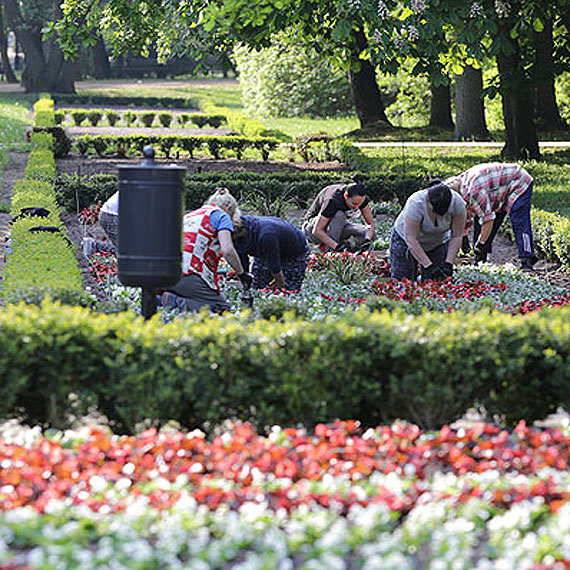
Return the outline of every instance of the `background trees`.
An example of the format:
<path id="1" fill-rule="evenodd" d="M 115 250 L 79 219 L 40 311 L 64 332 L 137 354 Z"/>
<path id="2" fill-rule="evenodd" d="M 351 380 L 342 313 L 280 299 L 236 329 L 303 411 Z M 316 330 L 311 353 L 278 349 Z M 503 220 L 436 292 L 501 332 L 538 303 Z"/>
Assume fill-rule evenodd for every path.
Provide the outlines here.
<path id="1" fill-rule="evenodd" d="M 495 92 L 501 95 L 506 134 L 503 154 L 505 158 L 538 157 L 539 151 L 534 116 L 546 125 L 561 125 L 553 87 L 556 74 L 568 68 L 568 23 L 570 19 L 569 0 L 474 0 L 342 0 L 332 3 L 327 0 L 192 0 L 132 0 L 106 0 L 90 3 L 79 0 L 63 0 L 64 19 L 57 27 L 66 50 L 73 53 L 73 38 L 97 28 L 103 28 L 114 50 L 144 50 L 154 41 L 161 55 L 203 52 L 205 46 L 226 50 L 240 42 L 254 48 L 269 46 L 275 33 L 292 33 L 299 42 L 315 50 L 330 63 L 348 74 L 356 111 L 362 127 L 389 124 L 377 81 L 377 71 L 394 74 L 405 61 L 414 60 L 413 75 L 425 74 L 429 78 L 431 94 L 430 124 L 449 129 L 455 127 L 456 138 L 488 138 L 482 106 L 482 96 Z M 498 73 L 493 82 L 482 89 L 479 68 L 491 63 L 497 66 Z M 456 126 L 452 122 L 450 85 L 455 78 Z"/>
<path id="2" fill-rule="evenodd" d="M 2 0 L 5 14 L 6 23 L 9 28 L 14 31 L 25 55 L 25 66 L 22 78 L 22 83 L 27 92 L 74 92 L 75 64 L 72 60 L 64 60 L 63 53 L 54 38 L 44 40 L 43 29 L 50 20 L 58 19 L 62 14 L 59 0 L 6 0 Z"/>

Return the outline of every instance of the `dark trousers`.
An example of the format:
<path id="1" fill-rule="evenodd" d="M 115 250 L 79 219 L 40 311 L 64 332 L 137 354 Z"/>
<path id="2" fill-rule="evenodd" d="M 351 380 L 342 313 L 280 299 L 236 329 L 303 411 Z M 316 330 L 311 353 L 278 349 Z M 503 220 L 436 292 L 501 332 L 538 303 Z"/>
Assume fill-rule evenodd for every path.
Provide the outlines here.
<path id="1" fill-rule="evenodd" d="M 400 280 L 405 278 L 415 280 L 419 274 L 418 262 L 411 253 L 404 239 L 393 229 L 391 234 L 390 253 L 391 277 Z M 433 263 L 440 263 L 444 262 L 447 256 L 448 246 L 449 242 L 446 242 L 441 245 L 433 249 L 425 252 Z"/>
<path id="2" fill-rule="evenodd" d="M 529 258 L 534 262 L 536 258 L 534 250 L 530 213 L 533 184 L 531 183 L 529 187 L 514 203 L 509 215 L 515 238 L 518 249 L 520 259 Z M 491 233 L 486 243 L 491 246 L 494 239 L 503 221 L 506 216 L 506 212 L 498 212 L 494 221 Z M 474 243 L 476 242 L 480 234 L 481 227 L 477 218 L 475 218 L 474 225 Z"/>

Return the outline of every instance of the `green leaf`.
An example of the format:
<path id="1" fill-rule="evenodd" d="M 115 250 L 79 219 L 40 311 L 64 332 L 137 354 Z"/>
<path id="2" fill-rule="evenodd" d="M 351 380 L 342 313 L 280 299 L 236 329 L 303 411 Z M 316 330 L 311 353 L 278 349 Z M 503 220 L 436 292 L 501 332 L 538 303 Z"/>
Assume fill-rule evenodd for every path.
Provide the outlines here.
<path id="1" fill-rule="evenodd" d="M 403 21 L 405 20 L 412 15 L 413 15 L 413 11 L 408 7 L 404 7 L 402 11 L 399 16 L 399 19 Z"/>
<path id="2" fill-rule="evenodd" d="M 544 29 L 544 25 L 540 18 L 537 17 L 533 22 L 533 28 L 535 32 L 539 33 L 543 31 Z"/>
<path id="3" fill-rule="evenodd" d="M 341 42 L 347 39 L 350 35 L 352 27 L 349 21 L 343 19 L 338 22 L 333 31 L 332 34 L 333 39 L 338 42 Z"/>

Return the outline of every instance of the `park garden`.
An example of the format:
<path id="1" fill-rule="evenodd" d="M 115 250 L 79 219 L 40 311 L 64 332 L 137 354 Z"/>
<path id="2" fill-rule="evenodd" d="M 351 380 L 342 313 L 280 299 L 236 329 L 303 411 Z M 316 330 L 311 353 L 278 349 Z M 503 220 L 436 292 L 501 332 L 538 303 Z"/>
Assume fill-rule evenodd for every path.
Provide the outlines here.
<path id="1" fill-rule="evenodd" d="M 570 567 L 570 387 L 570 223 L 567 71 L 555 78 L 560 122 L 540 124 L 540 144 L 509 122 L 509 111 L 489 89 L 484 96 L 489 144 L 474 144 L 475 133 L 455 137 L 449 126 L 431 124 L 427 93 L 436 99 L 432 74 L 412 64 L 420 39 L 435 47 L 441 28 L 421 28 L 450 2 L 415 2 L 391 19 L 386 2 L 374 3 L 370 18 L 386 24 L 374 34 L 373 62 L 384 44 L 381 34 L 395 26 L 401 49 L 410 57 L 395 74 L 387 68 L 376 76 L 387 102 L 383 121 L 351 106 L 348 82 L 288 44 L 285 31 L 255 53 L 238 44 L 232 56 L 240 75 L 239 81 L 213 75 L 173 80 L 79 82 L 66 94 L 52 88 L 2 94 L 0 102 L 1 160 L 4 180 L 0 210 L 6 241 L 0 295 L 0 570 L 59 569 L 322 570 L 562 570 Z M 161 306 L 151 319 L 141 316 L 141 289 L 120 283 L 116 256 L 107 246 L 97 217 L 102 204 L 118 190 L 117 167 L 141 163 L 143 147 L 151 145 L 158 165 L 177 164 L 187 168 L 182 188 L 186 210 L 197 209 L 218 186 L 228 187 L 245 213 L 278 216 L 299 226 L 303 212 L 322 187 L 357 176 L 365 186 L 376 222 L 376 237 L 366 251 L 325 252 L 313 247 L 301 291 L 261 289 L 246 298 L 230 266 L 221 265 L 222 287 L 232 309 L 222 314 L 185 312 Z M 451 279 L 418 281 L 391 279 L 388 246 L 395 217 L 413 192 L 481 162 L 518 161 L 534 178 L 532 221 L 538 261 L 534 273 L 519 270 L 511 227 L 505 222 L 488 263 L 475 264 L 471 252 L 460 258 Z M 240 14 L 234 32 L 257 42 L 285 16 L 288 2 L 282 2 L 279 20 L 271 20 L 272 7 L 232 0 L 218 6 L 215 19 L 223 28 L 233 7 Z M 105 14 L 80 12 L 81 2 L 66 0 L 64 22 L 100 23 L 108 41 L 121 46 L 111 25 L 113 8 L 129 9 L 111 0 Z M 325 39 L 320 57 L 347 43 L 351 25 L 342 19 Z M 131 24 L 148 34 L 164 25 L 169 13 L 146 12 Z M 523 37 L 535 2 L 529 1 L 510 41 Z M 475 1 L 466 16 L 458 6 L 456 17 L 480 19 L 483 8 Z M 177 11 L 177 22 L 192 23 L 191 1 Z M 488 83 L 498 68 L 491 64 L 473 68 Z M 494 5 L 501 27 L 512 5 L 500 1 Z M 351 13 L 368 3 L 363 0 L 338 7 Z M 309 17 L 300 20 L 295 33 L 306 34 Z M 521 141 L 521 156 L 511 156 L 513 140 Z M 386 68 L 396 56 L 386 46 Z M 303 81 L 292 80 L 297 64 Z M 161 49 L 174 39 L 163 34 Z"/>
<path id="2" fill-rule="evenodd" d="M 33 232 L 39 218 L 25 215 L 13 222 L 3 281 L 1 413 L 5 419 L 2 444 L 2 526 L 0 554 L 5 568 L 564 568 L 567 558 L 569 428 L 565 419 L 532 425 L 567 406 L 568 290 L 563 281 L 521 273 L 513 263 L 461 264 L 451 281 L 417 283 L 391 281 L 386 251 L 391 224 L 407 195 L 433 176 L 448 176 L 478 162 L 498 159 L 498 148 L 358 148 L 347 137 L 321 136 L 284 143 L 274 136 L 234 134 L 235 109 L 206 135 L 207 124 L 130 133 L 121 121 L 103 134 L 75 132 L 72 111 L 59 112 L 51 96 L 33 102 L 33 117 L 8 103 L 16 148 L 29 153 L 25 171 L 10 197 L 10 216 L 14 219 L 28 206 L 50 211 L 40 224 L 57 226 L 58 232 Z M 154 144 L 158 161 L 177 160 L 192 168 L 184 187 L 187 208 L 197 207 L 216 185 L 228 185 L 246 211 L 293 217 L 320 187 L 359 171 L 369 189 L 379 223 L 376 241 L 366 253 L 313 253 L 301 293 L 257 291 L 252 308 L 246 307 L 229 270 L 224 287 L 233 309 L 226 315 L 190 315 L 164 309 L 147 322 L 140 315 L 140 290 L 122 286 L 116 275 L 116 258 L 102 251 L 84 258 L 83 237 L 94 231 L 97 207 L 117 188 L 115 164 L 139 162 L 142 145 Z M 543 160 L 524 163 L 537 181 L 533 221 L 542 259 L 561 276 L 567 266 L 566 149 L 546 149 Z M 66 161 L 82 161 L 87 175 L 56 173 Z M 31 143 L 19 143 L 25 121 L 32 120 Z M 113 107 L 109 100 L 82 104 L 85 110 Z M 232 145 L 238 137 L 245 142 L 240 157 Z M 207 163 L 218 163 L 219 170 L 196 172 Z M 189 153 L 185 137 L 200 137 Z M 216 140 L 217 158 L 212 154 L 208 136 Z M 203 117 L 224 115 L 219 106 Z M 174 141 L 162 149 L 162 136 Z M 138 117 L 149 111 L 130 109 Z"/>

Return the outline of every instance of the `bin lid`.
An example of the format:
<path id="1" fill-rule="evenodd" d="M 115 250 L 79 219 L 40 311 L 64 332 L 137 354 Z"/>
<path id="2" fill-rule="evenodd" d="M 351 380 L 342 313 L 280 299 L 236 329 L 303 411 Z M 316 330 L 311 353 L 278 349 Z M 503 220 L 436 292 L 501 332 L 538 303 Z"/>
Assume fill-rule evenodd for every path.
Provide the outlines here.
<path id="1" fill-rule="evenodd" d="M 143 156 L 145 157 L 142 163 L 133 165 L 118 165 L 117 167 L 119 171 L 124 170 L 157 170 L 180 171 L 187 171 L 186 167 L 174 164 L 162 165 L 157 164 L 154 159 L 155 151 L 153 147 L 147 144 L 143 149 Z"/>

